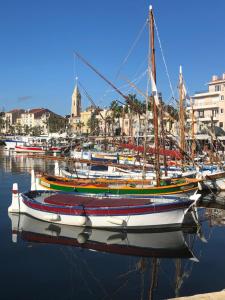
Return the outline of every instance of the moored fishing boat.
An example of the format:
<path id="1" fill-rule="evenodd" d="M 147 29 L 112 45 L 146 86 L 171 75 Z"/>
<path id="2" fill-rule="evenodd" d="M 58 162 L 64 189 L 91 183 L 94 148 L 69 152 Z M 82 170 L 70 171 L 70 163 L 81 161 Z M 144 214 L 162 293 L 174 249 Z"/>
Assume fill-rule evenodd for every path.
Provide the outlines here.
<path id="1" fill-rule="evenodd" d="M 59 169 L 62 175 L 63 176 L 69 178 L 96 178 L 119 179 L 143 179 L 143 177 L 146 179 L 152 179 L 152 181 L 155 177 L 155 172 L 153 171 L 145 171 L 144 175 L 142 170 L 128 170 L 116 167 L 110 166 L 104 166 L 105 170 L 93 170 L 92 168 L 84 169 L 75 169 L 74 172 L 70 172 L 64 168 Z M 165 177 L 161 176 L 161 178 L 171 178 L 184 177 L 195 178 L 196 174 L 196 170 L 192 170 L 184 172 L 183 173 L 181 169 L 169 168 L 167 170 L 167 176 Z"/>
<path id="2" fill-rule="evenodd" d="M 14 183 L 12 194 L 12 203 L 8 210 L 9 212 L 13 212 L 27 214 L 35 218 L 49 222 L 70 225 L 100 228 L 114 228 L 137 229 L 153 227 L 174 227 L 181 226 L 186 212 L 199 200 L 199 195 L 195 195 L 194 200 L 190 198 L 184 198 L 168 196 L 161 197 L 157 196 L 146 197 L 144 196 L 127 196 L 85 195 L 80 195 L 73 193 L 65 193 L 50 191 L 31 191 L 24 193 L 18 193 L 18 186 Z"/>
<path id="3" fill-rule="evenodd" d="M 198 174 L 198 177 L 202 179 L 201 184 L 201 189 L 205 190 L 206 189 L 216 191 L 224 191 L 225 189 L 225 172 L 223 171 L 215 171 L 211 172 L 203 172 Z"/>
<path id="4" fill-rule="evenodd" d="M 23 145 L 19 146 L 15 146 L 15 152 L 20 153 L 45 153 L 47 150 L 47 148 L 43 146 L 36 146 L 26 145 Z"/>
<path id="5" fill-rule="evenodd" d="M 154 182 L 148 181 L 129 181 L 125 182 L 121 181 L 115 181 L 113 182 L 107 181 L 100 183 L 80 182 L 77 180 L 70 179 L 66 179 L 61 177 L 53 176 L 43 176 L 37 179 L 38 183 L 38 188 L 43 188 L 62 191 L 69 192 L 87 193 L 100 194 L 116 194 L 114 195 L 123 194 L 144 194 L 151 195 L 156 194 L 160 195 L 169 194 L 179 194 L 198 190 L 198 184 L 200 181 L 199 179 L 185 178 L 175 179 L 161 180 L 161 186 L 155 186 Z"/>
<path id="6" fill-rule="evenodd" d="M 149 257 L 158 257 L 173 258 L 178 257 L 193 258 L 193 254 L 186 241 L 186 234 L 181 230 L 165 230 L 143 231 L 133 232 L 121 230 L 110 230 L 94 229 L 57 224 L 53 224 L 48 222 L 44 222 L 26 215 L 13 214 L 9 214 L 12 224 L 12 238 L 13 242 L 17 242 L 18 238 L 27 242 L 34 243 L 52 244 L 77 247 L 80 248 L 122 255 Z"/>

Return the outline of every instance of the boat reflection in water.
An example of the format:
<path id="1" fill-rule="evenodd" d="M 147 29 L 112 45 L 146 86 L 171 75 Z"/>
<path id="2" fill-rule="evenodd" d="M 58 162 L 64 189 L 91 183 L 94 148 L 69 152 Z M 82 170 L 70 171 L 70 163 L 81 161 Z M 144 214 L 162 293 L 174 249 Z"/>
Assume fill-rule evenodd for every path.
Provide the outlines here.
<path id="1" fill-rule="evenodd" d="M 204 197 L 201 202 L 200 206 L 205 208 L 204 213 L 205 219 L 209 221 L 208 222 L 210 227 L 217 226 L 225 226 L 225 192 L 220 192 L 222 193 L 214 194 L 210 194 Z"/>
<path id="2" fill-rule="evenodd" d="M 186 235 L 182 230 L 166 231 L 142 231 L 136 232 L 119 230 L 115 231 L 96 229 L 54 224 L 38 220 L 26 215 L 13 214 L 9 214 L 12 224 L 12 238 L 13 242 L 17 242 L 17 238 L 30 242 L 55 244 L 73 246 L 97 251 L 106 252 L 124 255 L 139 256 L 143 257 L 192 258 L 194 257 L 186 242 L 185 235 Z"/>

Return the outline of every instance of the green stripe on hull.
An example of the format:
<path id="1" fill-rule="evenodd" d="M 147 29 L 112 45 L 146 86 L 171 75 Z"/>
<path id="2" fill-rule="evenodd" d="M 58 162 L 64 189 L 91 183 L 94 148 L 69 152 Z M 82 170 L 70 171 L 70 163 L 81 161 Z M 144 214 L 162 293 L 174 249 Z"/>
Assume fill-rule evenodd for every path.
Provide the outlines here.
<path id="1" fill-rule="evenodd" d="M 49 188 L 54 190 L 58 190 L 68 192 L 90 193 L 95 194 L 105 193 L 118 195 L 119 194 L 147 194 L 151 195 L 160 194 L 181 193 L 185 192 L 186 191 L 193 190 L 198 188 L 198 184 L 196 183 L 191 183 L 186 185 L 180 186 L 173 186 L 166 188 L 162 188 L 158 187 L 146 189 L 136 188 L 124 189 L 108 188 L 110 189 L 104 188 L 91 188 L 78 186 L 76 187 L 59 185 L 55 184 L 50 184 Z"/>

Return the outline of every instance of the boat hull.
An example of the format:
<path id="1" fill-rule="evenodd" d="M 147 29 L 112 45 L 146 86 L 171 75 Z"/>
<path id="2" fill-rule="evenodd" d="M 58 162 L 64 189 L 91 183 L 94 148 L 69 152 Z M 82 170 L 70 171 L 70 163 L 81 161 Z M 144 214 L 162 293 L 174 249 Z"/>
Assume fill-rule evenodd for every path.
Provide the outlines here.
<path id="1" fill-rule="evenodd" d="M 158 187 L 152 186 L 146 189 L 145 185 L 141 186 L 142 185 L 136 185 L 132 183 L 127 185 L 122 185 L 92 184 L 82 185 L 77 183 L 73 183 L 69 181 L 52 180 L 48 180 L 47 178 L 41 177 L 39 180 L 40 185 L 48 189 L 69 192 L 85 193 L 98 194 L 104 194 L 125 195 L 123 194 L 132 195 L 156 195 L 175 194 L 179 194 L 197 190 L 199 181 L 194 179 L 189 179 L 179 183 L 173 184 L 166 186 L 162 186 Z"/>
<path id="2" fill-rule="evenodd" d="M 86 198 L 82 199 L 73 194 L 68 194 L 53 192 L 36 191 L 34 192 L 22 193 L 18 195 L 19 208 L 19 212 L 26 214 L 38 219 L 54 223 L 97 228 L 112 228 L 141 229 L 153 227 L 176 227 L 181 226 L 185 214 L 193 203 L 193 201 L 185 199 L 170 199 L 170 201 L 159 196 L 158 200 L 146 198 L 142 199 L 130 198 L 106 199 Z M 9 212 L 14 211 L 15 203 L 12 202 Z"/>
<path id="3" fill-rule="evenodd" d="M 15 152 L 20 153 L 45 153 L 46 151 L 41 147 L 31 147 L 19 146 L 15 146 Z"/>

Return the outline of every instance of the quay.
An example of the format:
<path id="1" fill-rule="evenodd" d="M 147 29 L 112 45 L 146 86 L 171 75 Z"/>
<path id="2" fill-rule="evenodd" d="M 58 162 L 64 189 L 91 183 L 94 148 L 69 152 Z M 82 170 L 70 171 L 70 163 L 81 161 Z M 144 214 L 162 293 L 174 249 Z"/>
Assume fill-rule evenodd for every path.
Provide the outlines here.
<path id="1" fill-rule="evenodd" d="M 175 298 L 169 299 L 172 300 L 203 300 L 224 300 L 225 298 L 225 290 L 221 290 L 223 291 L 207 293 L 194 295 L 192 296 L 188 296 Z"/>

